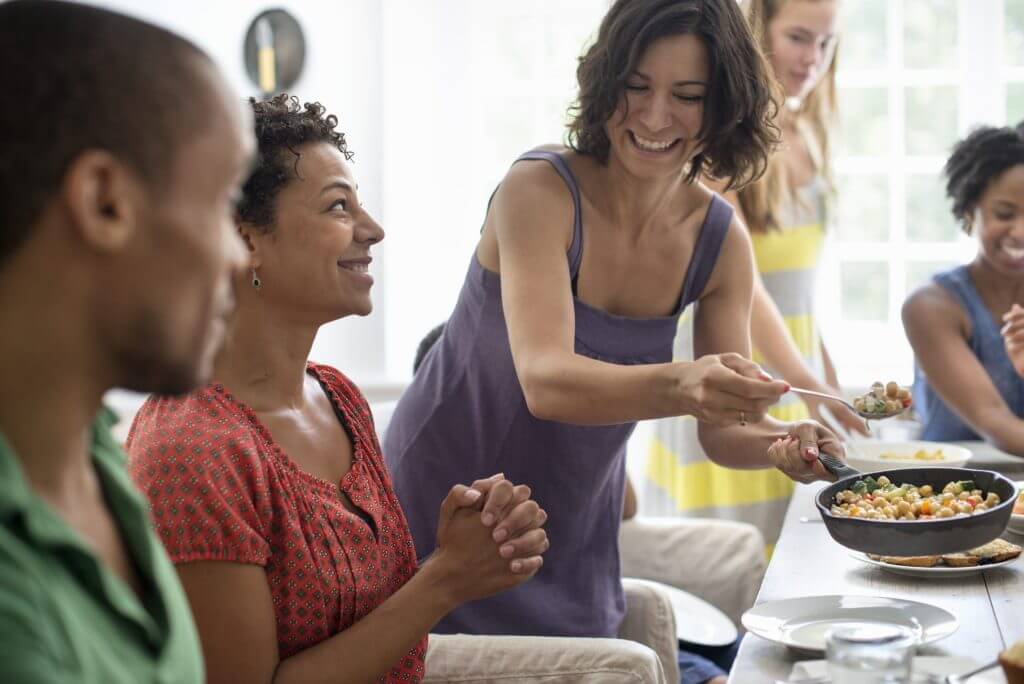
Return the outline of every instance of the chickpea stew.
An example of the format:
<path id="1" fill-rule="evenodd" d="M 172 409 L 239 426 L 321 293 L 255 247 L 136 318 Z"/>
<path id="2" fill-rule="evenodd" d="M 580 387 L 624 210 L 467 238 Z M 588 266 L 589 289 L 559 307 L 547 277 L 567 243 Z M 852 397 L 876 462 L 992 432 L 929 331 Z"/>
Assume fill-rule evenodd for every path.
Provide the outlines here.
<path id="1" fill-rule="evenodd" d="M 916 486 L 906 484 L 896 485 L 886 476 L 875 478 L 868 476 L 854 482 L 851 487 L 836 494 L 831 509 L 832 514 L 839 517 L 851 517 L 887 521 L 899 520 L 912 521 L 969 516 L 989 510 L 1001 503 L 1000 497 L 994 493 L 985 494 L 971 479 L 950 482 L 944 486 L 941 492 L 936 492 L 931 485 Z"/>
<path id="2" fill-rule="evenodd" d="M 912 398 L 911 391 L 907 388 L 901 387 L 893 380 L 884 385 L 880 382 L 873 383 L 870 391 L 863 395 L 855 398 L 853 404 L 858 413 L 863 415 L 882 418 L 896 415 L 901 413 L 912 405 Z"/>

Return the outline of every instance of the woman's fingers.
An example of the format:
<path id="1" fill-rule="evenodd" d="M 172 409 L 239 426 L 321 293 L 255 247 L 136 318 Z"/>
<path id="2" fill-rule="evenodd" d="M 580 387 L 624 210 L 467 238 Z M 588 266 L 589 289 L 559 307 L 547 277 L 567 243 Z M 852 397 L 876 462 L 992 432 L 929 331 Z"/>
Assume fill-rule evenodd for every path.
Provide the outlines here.
<path id="1" fill-rule="evenodd" d="M 540 527 L 546 522 L 547 516 L 536 501 L 528 500 L 514 506 L 509 514 L 494 528 L 493 537 L 496 542 L 502 542 L 508 539 L 513 539 L 532 529 Z"/>
<path id="2" fill-rule="evenodd" d="M 549 542 L 546 533 L 543 529 L 533 529 L 516 538 L 501 545 L 498 549 L 500 555 L 504 558 L 510 560 L 518 559 L 541 555 L 549 548 Z"/>
<path id="3" fill-rule="evenodd" d="M 505 479 L 494 483 L 487 495 L 482 512 L 482 521 L 484 525 L 489 527 L 494 525 L 504 517 L 506 508 L 512 501 L 515 493 L 513 484 Z"/>
<path id="4" fill-rule="evenodd" d="M 534 557 L 514 560 L 510 563 L 510 569 L 513 574 L 532 576 L 543 566 L 543 558 L 540 556 L 532 556 Z"/>
<path id="5" fill-rule="evenodd" d="M 439 535 L 445 529 L 458 509 L 469 507 L 475 507 L 483 494 L 477 490 L 459 484 L 453 486 L 450 490 L 448 494 L 442 502 L 439 514 L 438 529 Z"/>

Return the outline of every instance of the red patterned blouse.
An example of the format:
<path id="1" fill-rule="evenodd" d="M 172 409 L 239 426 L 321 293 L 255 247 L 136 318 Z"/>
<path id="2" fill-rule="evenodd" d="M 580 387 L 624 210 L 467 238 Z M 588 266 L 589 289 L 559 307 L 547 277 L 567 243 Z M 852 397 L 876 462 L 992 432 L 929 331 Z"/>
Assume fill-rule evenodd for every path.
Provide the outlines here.
<path id="1" fill-rule="evenodd" d="M 353 442 L 352 467 L 337 485 L 304 472 L 279 448 L 254 412 L 217 383 L 183 398 L 149 398 L 136 416 L 127 441 L 130 474 L 150 502 L 155 525 L 173 562 L 220 560 L 264 566 L 275 608 L 279 655 L 283 659 L 339 633 L 365 616 L 408 581 L 416 571 L 415 551 L 408 526 L 383 461 L 368 404 L 354 384 L 334 368 L 310 363 L 307 370 L 327 389 Z M 418 682 L 423 678 L 426 636 L 380 681 L 391 682 Z M 373 526 L 344 506 L 338 494 L 338 487 L 373 521 Z"/>

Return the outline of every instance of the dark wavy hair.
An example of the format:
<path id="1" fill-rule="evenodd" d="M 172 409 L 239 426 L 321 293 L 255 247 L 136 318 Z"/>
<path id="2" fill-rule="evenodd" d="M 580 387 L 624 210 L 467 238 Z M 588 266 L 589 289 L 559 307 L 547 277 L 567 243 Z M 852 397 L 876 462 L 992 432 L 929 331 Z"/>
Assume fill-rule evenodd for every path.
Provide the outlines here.
<path id="1" fill-rule="evenodd" d="M 699 137 L 705 146 L 694 158 L 686 180 L 691 183 L 701 175 L 730 179 L 729 188 L 739 188 L 762 176 L 769 156 L 781 135 L 774 122 L 780 103 L 769 68 L 735 0 L 616 0 L 603 19 L 595 42 L 580 59 L 577 74 L 579 90 L 568 127 L 568 141 L 571 148 L 607 164 L 610 145 L 605 126 L 617 109 L 627 80 L 649 46 L 658 39 L 679 35 L 695 34 L 706 46 L 709 63 L 709 85 Z"/>
<path id="2" fill-rule="evenodd" d="M 34 225 L 58 191 L 70 166 L 87 150 L 105 150 L 138 174 L 150 189 L 169 183 L 178 149 L 205 127 L 213 97 L 210 61 L 200 49 L 183 38 L 151 24 L 114 12 L 84 4 L 51 0 L 16 0 L 0 3 L 0 66 L 6 103 L 0 110 L 0 263 L 6 261 L 29 239 Z"/>
<path id="3" fill-rule="evenodd" d="M 249 100 L 254 113 L 258 152 L 253 171 L 244 186 L 238 212 L 240 220 L 270 232 L 274 222 L 276 197 L 291 180 L 299 178 L 298 163 L 301 156 L 300 147 L 312 143 L 326 143 L 336 148 L 350 161 L 354 156 L 347 146 L 344 133 L 336 129 L 338 122 L 337 116 L 326 114 L 326 108 L 318 102 L 301 104 L 297 97 L 283 93 L 264 101 Z"/>
<path id="4" fill-rule="evenodd" d="M 971 234 L 971 226 L 967 217 L 993 180 L 1009 169 L 1024 162 L 1024 121 L 1013 127 L 997 127 L 985 126 L 977 128 L 954 146 L 952 153 L 942 170 L 947 179 L 946 194 L 952 201 L 952 215 L 960 221 L 965 232 Z"/>

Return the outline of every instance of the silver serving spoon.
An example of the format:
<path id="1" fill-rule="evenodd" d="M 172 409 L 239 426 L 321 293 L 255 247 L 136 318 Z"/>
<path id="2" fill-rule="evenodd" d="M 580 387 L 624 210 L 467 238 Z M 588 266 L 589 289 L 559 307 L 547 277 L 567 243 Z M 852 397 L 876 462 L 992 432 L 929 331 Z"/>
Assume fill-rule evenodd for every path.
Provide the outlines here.
<path id="1" fill-rule="evenodd" d="M 907 408 L 901 406 L 900 410 L 892 413 L 871 413 L 860 411 L 851 403 L 839 396 L 800 388 L 791 387 L 789 391 L 799 394 L 831 400 L 840 403 L 857 415 L 867 420 L 891 418 L 904 412 Z"/>

